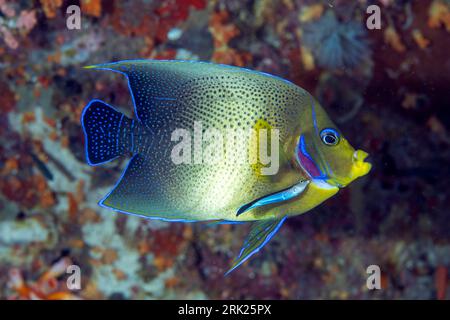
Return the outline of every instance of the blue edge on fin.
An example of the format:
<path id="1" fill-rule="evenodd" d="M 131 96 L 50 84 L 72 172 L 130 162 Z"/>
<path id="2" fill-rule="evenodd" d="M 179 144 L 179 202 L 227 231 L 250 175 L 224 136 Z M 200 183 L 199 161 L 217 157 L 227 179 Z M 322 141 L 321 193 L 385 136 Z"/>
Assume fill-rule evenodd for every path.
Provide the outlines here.
<path id="1" fill-rule="evenodd" d="M 158 220 L 168 222 L 177 222 L 188 223 L 201 222 L 200 220 L 178 219 L 173 219 L 154 216 L 148 216 L 134 213 L 121 210 L 105 205 L 104 202 L 115 189 L 118 185 L 127 171 L 130 164 L 135 156 L 139 154 L 134 154 L 126 166 L 121 175 L 114 186 L 98 203 L 100 207 L 115 211 L 120 213 L 138 217 L 146 219 L 154 220 Z M 247 222 L 236 221 L 221 220 L 215 221 L 210 223 L 211 226 L 217 224 L 239 224 Z"/>
<path id="2" fill-rule="evenodd" d="M 114 160 L 118 158 L 120 156 L 117 156 L 113 158 L 106 161 L 101 162 L 94 164 L 93 164 L 89 158 L 88 149 L 88 137 L 83 120 L 84 116 L 86 112 L 92 104 L 97 102 L 100 103 L 104 104 L 109 107 L 115 111 L 120 113 L 117 109 L 101 100 L 97 99 L 92 99 L 85 107 L 82 112 L 82 113 L 80 121 L 83 131 L 85 139 L 85 148 L 86 162 L 91 166 L 98 166 L 109 162 Z"/>
<path id="3" fill-rule="evenodd" d="M 100 102 L 106 105 L 111 108 L 117 112 L 119 112 L 117 109 L 105 102 L 101 100 L 97 99 L 92 99 L 86 106 L 83 110 L 80 121 L 84 133 L 85 139 L 85 149 L 86 159 L 87 163 L 91 166 L 97 166 L 115 160 L 117 157 L 111 159 L 97 164 L 92 164 L 88 157 L 87 148 L 87 134 L 82 120 L 86 111 L 87 111 L 92 103 L 96 102 Z M 134 113 L 137 119 L 140 121 L 137 111 L 136 106 L 135 100 L 133 92 L 131 88 L 130 81 L 128 75 L 124 72 L 117 70 L 105 67 L 99 67 L 102 65 L 98 65 L 100 66 L 93 69 L 100 70 L 106 70 L 122 74 L 126 77 L 129 90 L 132 100 L 133 105 Z M 116 63 L 112 63 L 112 64 L 116 64 L 120 62 L 114 62 Z"/>
<path id="4" fill-rule="evenodd" d="M 183 222 L 187 223 L 192 222 L 197 222 L 196 220 L 178 219 L 170 219 L 159 217 L 154 217 L 142 215 L 137 214 L 113 208 L 108 206 L 103 203 L 119 184 L 127 170 L 129 165 L 133 159 L 137 155 L 135 154 L 131 158 L 121 176 L 108 194 L 101 199 L 98 203 L 101 207 L 128 215 L 135 216 L 148 219 L 165 221 L 168 222 Z M 128 75 L 124 72 L 106 67 L 102 67 L 99 64 L 99 67 L 95 67 L 96 70 L 106 70 L 122 74 L 126 77 L 129 90 L 132 100 L 134 111 L 136 117 L 140 122 L 138 115 L 134 96 L 133 92 L 131 88 L 130 81 Z M 87 163 L 91 166 L 97 166 L 112 161 L 117 158 L 117 157 L 101 163 L 96 164 L 92 164 L 88 157 L 87 148 L 87 134 L 84 125 L 83 121 L 80 121 L 81 123 L 85 137 L 85 149 L 86 159 Z M 91 104 L 95 102 L 99 102 L 103 103 L 108 106 L 117 111 L 114 107 L 98 99 L 92 99 L 83 110 L 80 120 L 82 120 L 87 109 L 89 108 Z M 120 62 L 115 62 L 110 64 L 116 64 Z"/>
<path id="5" fill-rule="evenodd" d="M 98 202 L 99 206 L 122 213 L 143 218 L 171 222 L 183 222 L 187 223 L 192 222 L 198 222 L 197 220 L 177 219 L 170 219 L 159 217 L 154 217 L 137 214 L 120 210 L 107 206 L 103 203 L 108 196 L 112 193 L 120 182 L 128 168 L 128 167 L 132 160 L 137 154 L 135 154 L 127 165 L 121 176 L 109 193 Z M 225 276 L 229 274 L 253 255 L 259 251 L 262 247 L 266 245 L 271 238 L 275 235 L 287 217 L 285 215 L 280 221 L 274 230 L 268 236 L 263 243 L 252 252 L 241 262 L 226 272 Z M 128 75 L 124 72 L 106 67 L 101 67 L 101 64 L 93 69 L 100 70 L 107 70 L 125 75 L 133 104 L 135 117 L 140 121 L 137 111 L 135 99 L 130 83 Z M 80 118 L 83 119 L 84 114 L 89 107 L 94 102 L 101 102 L 116 110 L 115 108 L 104 102 L 97 99 L 92 99 L 84 109 Z M 111 161 L 115 159 L 111 159 L 102 163 L 92 164 L 88 158 L 87 153 L 87 144 L 86 142 L 85 150 L 87 163 L 91 166 L 97 166 Z M 291 84 L 292 82 L 277 76 L 262 72 L 257 72 L 272 77 Z M 107 64 L 107 65 L 116 64 L 123 62 L 141 61 L 143 60 L 125 60 Z M 229 221 L 223 220 L 225 221 L 219 221 L 218 224 L 227 223 L 239 223 L 241 222 Z M 87 135 L 82 120 L 81 122 L 86 141 L 87 141 Z M 187 61 L 185 62 L 200 63 L 207 63 L 209 62 L 195 61 Z M 252 70 L 244 68 L 239 68 L 251 72 L 256 72 Z M 166 62 L 170 60 L 162 60 Z M 242 249 L 239 256 L 242 254 Z M 222 65 L 229 67 L 228 65 Z"/>
<path id="6" fill-rule="evenodd" d="M 274 230 L 268 235 L 262 244 L 261 244 L 251 252 L 241 261 L 225 273 L 225 276 L 229 275 L 229 274 L 255 254 L 270 241 L 273 237 L 278 231 L 284 222 L 287 218 L 287 216 L 284 216 L 278 223 Z M 238 259 L 240 258 L 245 248 L 245 245 L 241 250 L 237 258 Z"/>

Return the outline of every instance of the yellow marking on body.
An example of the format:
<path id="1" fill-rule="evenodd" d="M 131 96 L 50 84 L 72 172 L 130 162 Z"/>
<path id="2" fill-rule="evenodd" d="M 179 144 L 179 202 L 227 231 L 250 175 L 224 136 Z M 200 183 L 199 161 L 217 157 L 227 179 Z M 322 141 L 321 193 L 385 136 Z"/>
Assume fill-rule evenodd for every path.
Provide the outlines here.
<path id="1" fill-rule="evenodd" d="M 260 119 L 254 124 L 252 134 L 249 140 L 249 157 L 251 165 L 253 171 L 257 177 L 263 179 L 267 179 L 268 176 L 262 174 L 262 169 L 269 166 L 261 163 L 260 158 L 260 153 L 261 151 L 260 146 L 263 145 L 267 146 L 267 154 L 272 154 L 271 145 L 271 133 L 272 127 L 266 120 Z M 266 134 L 260 135 L 261 130 L 267 130 Z"/>

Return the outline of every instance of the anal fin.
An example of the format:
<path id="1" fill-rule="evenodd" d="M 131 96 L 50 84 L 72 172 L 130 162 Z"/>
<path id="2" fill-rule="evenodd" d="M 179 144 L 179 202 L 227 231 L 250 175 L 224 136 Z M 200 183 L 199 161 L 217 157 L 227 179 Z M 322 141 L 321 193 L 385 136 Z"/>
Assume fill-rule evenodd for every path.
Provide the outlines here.
<path id="1" fill-rule="evenodd" d="M 226 272 L 225 276 L 229 274 L 262 248 L 266 245 L 279 229 L 285 220 L 286 220 L 287 216 L 276 219 L 262 220 L 254 223 L 251 230 L 244 243 L 238 256 L 234 261 L 230 269 Z"/>

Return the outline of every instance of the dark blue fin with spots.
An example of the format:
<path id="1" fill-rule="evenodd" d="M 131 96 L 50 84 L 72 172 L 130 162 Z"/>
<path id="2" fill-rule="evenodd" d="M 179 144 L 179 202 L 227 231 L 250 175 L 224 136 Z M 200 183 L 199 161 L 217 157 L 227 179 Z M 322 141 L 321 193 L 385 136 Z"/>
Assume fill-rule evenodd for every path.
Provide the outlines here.
<path id="1" fill-rule="evenodd" d="M 132 136 L 131 132 L 133 121 L 112 107 L 100 100 L 93 100 L 84 108 L 81 118 L 81 122 L 85 136 L 85 140 L 86 156 L 88 164 L 93 165 L 98 165 L 112 160 L 131 150 Z"/>
<path id="2" fill-rule="evenodd" d="M 263 220 L 255 222 L 253 225 L 249 235 L 248 235 L 240 252 L 238 256 L 234 261 L 232 267 L 227 271 L 225 275 L 227 275 L 238 267 L 253 255 L 259 251 L 262 247 L 266 245 L 269 241 L 276 233 L 279 229 L 285 220 L 286 220 L 287 216 L 285 216 L 277 219 Z"/>

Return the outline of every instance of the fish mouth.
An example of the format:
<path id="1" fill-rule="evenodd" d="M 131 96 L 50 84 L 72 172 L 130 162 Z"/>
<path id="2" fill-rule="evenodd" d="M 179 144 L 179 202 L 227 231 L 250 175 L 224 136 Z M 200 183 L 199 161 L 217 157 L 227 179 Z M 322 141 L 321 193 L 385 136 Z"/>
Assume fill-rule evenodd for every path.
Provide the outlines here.
<path id="1" fill-rule="evenodd" d="M 369 155 L 365 152 L 361 150 L 356 150 L 353 154 L 351 159 L 352 163 L 348 177 L 333 177 L 327 180 L 328 184 L 338 186 L 336 187 L 343 188 L 349 185 L 353 181 L 360 177 L 364 176 L 370 171 L 372 166 L 371 163 L 364 161 Z"/>
<path id="2" fill-rule="evenodd" d="M 368 153 L 362 150 L 357 150 L 353 153 L 352 160 L 351 177 L 354 179 L 365 175 L 370 171 L 372 167 L 371 163 L 365 161 L 366 159 L 369 155 Z"/>

